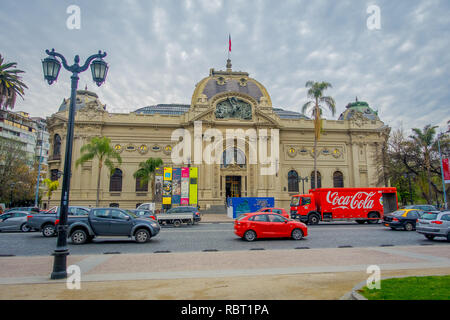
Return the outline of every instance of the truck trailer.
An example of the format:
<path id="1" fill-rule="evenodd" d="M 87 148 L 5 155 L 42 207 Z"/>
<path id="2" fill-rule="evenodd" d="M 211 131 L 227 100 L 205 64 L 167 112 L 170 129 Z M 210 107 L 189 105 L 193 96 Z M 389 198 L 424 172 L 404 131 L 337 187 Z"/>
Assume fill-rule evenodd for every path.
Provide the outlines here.
<path id="1" fill-rule="evenodd" d="M 299 220 L 308 224 L 317 224 L 321 221 L 348 220 L 353 220 L 360 224 L 367 223 L 371 224 L 376 223 L 383 218 L 383 216 L 398 209 L 397 194 L 396 188 L 388 187 L 384 188 L 325 188 L 311 189 L 308 194 L 292 195 L 290 209 L 291 218 Z"/>

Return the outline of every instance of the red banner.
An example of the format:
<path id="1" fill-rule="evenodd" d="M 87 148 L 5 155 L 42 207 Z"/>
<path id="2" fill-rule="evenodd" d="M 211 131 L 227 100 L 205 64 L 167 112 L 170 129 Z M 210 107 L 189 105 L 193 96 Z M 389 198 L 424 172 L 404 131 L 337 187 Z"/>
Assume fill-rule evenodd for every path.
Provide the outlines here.
<path id="1" fill-rule="evenodd" d="M 443 164 L 442 162 L 443 167 L 444 179 L 445 183 L 450 183 L 450 168 L 449 159 L 447 158 L 442 160 Z"/>

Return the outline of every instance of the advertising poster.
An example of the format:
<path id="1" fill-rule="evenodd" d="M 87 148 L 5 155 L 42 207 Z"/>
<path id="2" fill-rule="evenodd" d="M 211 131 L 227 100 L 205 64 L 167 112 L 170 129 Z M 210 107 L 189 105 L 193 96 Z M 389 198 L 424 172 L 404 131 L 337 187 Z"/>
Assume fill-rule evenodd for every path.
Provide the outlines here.
<path id="1" fill-rule="evenodd" d="M 172 204 L 180 204 L 181 196 L 181 168 L 175 168 L 173 169 L 172 178 Z"/>
<path id="2" fill-rule="evenodd" d="M 165 167 L 164 170 L 164 174 L 163 179 L 164 177 L 163 186 L 163 204 L 171 204 L 172 196 L 172 168 Z"/>
<path id="3" fill-rule="evenodd" d="M 192 205 L 197 205 L 197 201 L 198 179 L 198 168 L 194 167 L 191 167 L 189 173 L 189 204 Z"/>
<path id="4" fill-rule="evenodd" d="M 448 157 L 447 159 L 442 159 L 443 164 L 443 168 L 444 178 L 445 184 L 450 183 L 450 165 Z"/>
<path id="5" fill-rule="evenodd" d="M 189 205 L 189 168 L 185 167 L 181 169 L 181 195 L 180 204 L 183 205 Z"/>
<path id="6" fill-rule="evenodd" d="M 162 202 L 163 181 L 163 168 L 156 168 L 155 173 L 155 184 L 154 188 L 155 196 L 155 202 L 160 203 Z"/>

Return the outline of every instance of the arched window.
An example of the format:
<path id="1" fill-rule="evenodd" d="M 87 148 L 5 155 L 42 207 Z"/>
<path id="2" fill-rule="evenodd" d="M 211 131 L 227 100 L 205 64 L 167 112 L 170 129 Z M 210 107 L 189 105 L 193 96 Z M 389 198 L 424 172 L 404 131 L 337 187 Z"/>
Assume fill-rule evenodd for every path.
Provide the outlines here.
<path id="1" fill-rule="evenodd" d="M 315 185 L 315 177 L 314 170 L 311 174 L 311 189 L 315 189 L 316 188 Z M 321 182 L 321 175 L 319 171 L 317 171 L 317 180 L 318 188 L 321 188 L 322 187 Z"/>
<path id="2" fill-rule="evenodd" d="M 237 148 L 228 148 L 223 152 L 222 157 L 222 164 L 221 166 L 225 168 L 229 166 L 229 165 L 233 163 L 240 166 L 240 167 L 245 168 L 246 164 L 246 157 L 244 152 Z"/>
<path id="3" fill-rule="evenodd" d="M 53 148 L 53 156 L 55 156 L 57 157 L 61 155 L 61 137 L 57 134 L 54 135 Z"/>
<path id="4" fill-rule="evenodd" d="M 338 171 L 335 171 L 333 175 L 333 186 L 336 188 L 342 188 L 344 187 L 344 183 L 343 176 L 342 172 Z"/>
<path id="5" fill-rule="evenodd" d="M 299 178 L 298 174 L 295 170 L 291 170 L 288 174 L 288 192 L 299 192 Z"/>
<path id="6" fill-rule="evenodd" d="M 141 187 L 141 179 L 142 178 L 138 177 L 136 179 L 136 192 L 148 192 L 148 183 L 144 183 Z"/>
<path id="7" fill-rule="evenodd" d="M 122 190 L 122 172 L 120 169 L 116 168 L 114 172 L 111 176 L 110 181 L 110 192 L 121 192 Z"/>

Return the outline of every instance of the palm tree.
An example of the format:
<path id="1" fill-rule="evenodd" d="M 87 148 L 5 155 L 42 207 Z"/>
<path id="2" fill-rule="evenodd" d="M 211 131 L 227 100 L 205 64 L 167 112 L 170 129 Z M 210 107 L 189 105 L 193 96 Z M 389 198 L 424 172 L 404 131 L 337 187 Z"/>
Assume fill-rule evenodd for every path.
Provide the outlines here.
<path id="1" fill-rule="evenodd" d="M 80 149 L 81 156 L 76 162 L 77 167 L 82 164 L 95 158 L 97 158 L 98 162 L 97 192 L 96 197 L 96 206 L 97 208 L 99 205 L 100 183 L 101 179 L 101 171 L 104 164 L 110 169 L 111 174 L 115 171 L 115 166 L 112 160 L 117 160 L 119 165 L 123 162 L 120 156 L 111 145 L 111 140 L 106 137 L 93 137 L 88 144 L 83 145 Z"/>
<path id="2" fill-rule="evenodd" d="M 412 129 L 413 133 L 410 137 L 419 147 L 422 151 L 424 156 L 425 167 L 427 172 L 428 186 L 428 203 L 431 203 L 432 199 L 431 192 L 431 176 L 430 172 L 431 168 L 431 150 L 436 141 L 435 140 L 436 130 L 437 126 L 426 125 L 423 130 L 416 128 Z"/>
<path id="3" fill-rule="evenodd" d="M 5 63 L 3 58 L 0 54 L 0 109 L 6 109 L 8 108 L 13 109 L 15 104 L 17 95 L 18 95 L 23 99 L 24 90 L 29 88 L 21 81 L 21 77 L 17 75 L 25 72 L 17 69 L 10 69 L 16 67 L 17 63 L 15 62 Z"/>
<path id="4" fill-rule="evenodd" d="M 315 135 L 314 140 L 314 171 L 315 189 L 318 186 L 317 181 L 317 142 L 320 138 L 320 134 L 322 130 L 322 121 L 321 116 L 323 107 L 327 107 L 331 112 L 334 117 L 335 111 L 336 113 L 335 102 L 332 97 L 323 95 L 325 90 L 332 87 L 331 83 L 325 82 L 318 82 L 308 81 L 305 85 L 305 87 L 310 89 L 307 92 L 307 97 L 311 99 L 311 100 L 304 104 L 302 108 L 302 113 L 311 112 L 314 122 Z"/>
<path id="5" fill-rule="evenodd" d="M 47 178 L 43 181 L 47 188 L 46 196 L 48 197 L 47 208 L 48 209 L 50 208 L 49 205 L 51 197 L 53 193 L 53 191 L 57 190 L 59 186 L 59 181 L 57 180 L 53 181 L 50 179 Z"/>
<path id="6" fill-rule="evenodd" d="M 150 158 L 145 161 L 144 161 L 139 164 L 139 168 L 133 175 L 135 179 L 140 178 L 140 185 L 141 187 L 146 184 L 147 184 L 151 181 L 153 181 L 154 175 L 156 168 L 157 168 L 163 165 L 163 162 L 161 158 L 154 158 L 150 157 Z M 154 191 L 153 193 L 153 201 L 154 199 Z"/>

